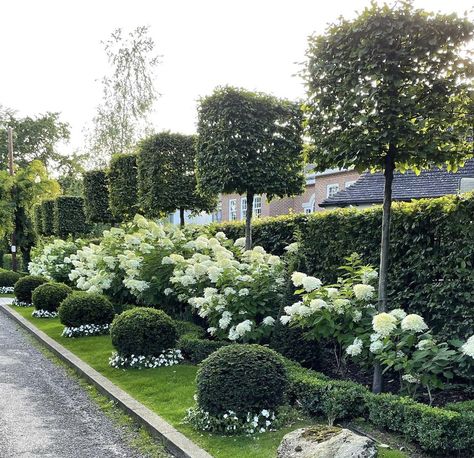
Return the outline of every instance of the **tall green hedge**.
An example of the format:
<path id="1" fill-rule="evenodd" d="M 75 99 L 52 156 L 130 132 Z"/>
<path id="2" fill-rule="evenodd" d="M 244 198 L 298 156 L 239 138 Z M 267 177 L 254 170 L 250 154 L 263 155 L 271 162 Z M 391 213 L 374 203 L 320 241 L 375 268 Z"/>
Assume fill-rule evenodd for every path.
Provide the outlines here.
<path id="1" fill-rule="evenodd" d="M 54 221 L 54 217 L 55 199 L 46 199 L 41 204 L 41 217 L 42 235 L 50 236 L 55 234 Z"/>
<path id="2" fill-rule="evenodd" d="M 33 216 L 34 228 L 37 235 L 44 235 L 43 233 L 42 220 L 42 205 L 37 203 L 34 207 L 34 212 Z"/>
<path id="3" fill-rule="evenodd" d="M 392 307 L 402 307 L 409 312 L 422 314 L 437 333 L 445 337 L 465 338 L 473 333 L 474 325 L 474 225 L 474 194 L 470 193 L 459 196 L 454 195 L 436 199 L 427 199 L 406 203 L 394 203 L 391 236 L 389 278 L 389 299 Z M 296 239 L 300 240 L 300 254 L 305 270 L 329 283 L 335 281 L 340 272 L 337 268 L 344 263 L 344 257 L 353 252 L 358 252 L 366 262 L 378 267 L 382 209 L 377 206 L 366 210 L 340 209 L 308 215 L 298 215 L 264 219 L 255 224 L 255 243 L 277 254 L 281 254 L 283 245 Z M 243 236 L 243 223 L 226 223 L 212 226 L 212 231 L 222 230 L 231 238 Z"/>
<path id="4" fill-rule="evenodd" d="M 88 230 L 84 209 L 84 200 L 82 197 L 74 196 L 59 196 L 54 203 L 54 234 L 62 238 L 72 235 L 85 234 Z"/>
<path id="5" fill-rule="evenodd" d="M 127 221 L 132 220 L 135 215 L 138 211 L 138 205 L 137 156 L 134 154 L 118 154 L 113 156 L 110 163 L 109 178 L 109 205 L 114 218 L 120 221 Z"/>
<path id="6" fill-rule="evenodd" d="M 93 223 L 106 223 L 111 222 L 113 218 L 109 206 L 109 199 L 108 178 L 106 172 L 102 170 L 91 170 L 93 171 L 88 171 L 83 174 L 84 200 L 84 211 L 88 222 Z"/>

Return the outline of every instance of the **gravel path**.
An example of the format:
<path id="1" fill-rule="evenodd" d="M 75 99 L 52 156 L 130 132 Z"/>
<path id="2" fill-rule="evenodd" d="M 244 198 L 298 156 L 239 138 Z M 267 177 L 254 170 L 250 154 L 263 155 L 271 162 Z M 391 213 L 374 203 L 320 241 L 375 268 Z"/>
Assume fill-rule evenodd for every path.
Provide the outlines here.
<path id="1" fill-rule="evenodd" d="M 67 375 L 66 371 L 49 360 L 35 347 L 11 319 L 0 312 L 0 458 L 56 457 L 65 458 L 102 458 L 117 457 L 138 458 L 142 456 L 126 444 L 122 438 L 124 433 L 102 412 L 75 380 Z"/>

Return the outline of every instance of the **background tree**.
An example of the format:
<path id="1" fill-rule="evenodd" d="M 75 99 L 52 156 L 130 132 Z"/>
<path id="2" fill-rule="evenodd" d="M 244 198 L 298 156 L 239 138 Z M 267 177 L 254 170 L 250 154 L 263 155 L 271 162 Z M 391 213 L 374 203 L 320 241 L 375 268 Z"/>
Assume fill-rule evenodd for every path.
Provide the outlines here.
<path id="1" fill-rule="evenodd" d="M 394 170 L 416 170 L 446 164 L 449 170 L 458 167 L 473 150 L 467 134 L 472 128 L 472 114 L 469 109 L 474 71 L 471 55 L 465 47 L 473 37 L 473 24 L 466 19 L 451 15 L 434 14 L 413 8 L 411 2 L 400 2 L 395 7 L 372 5 L 351 21 L 342 19 L 329 27 L 324 35 L 310 38 L 304 77 L 307 87 L 306 125 L 307 132 L 314 142 L 313 159 L 319 170 L 335 167 L 380 170 L 384 171 L 385 179 L 379 277 L 379 310 L 384 311 L 387 306 L 387 282 L 392 184 Z M 375 368 L 373 391 L 382 391 L 382 380 L 379 368 Z"/>
<path id="2" fill-rule="evenodd" d="M 199 110 L 197 153 L 197 172 L 200 189 L 213 193 L 233 193 L 246 194 L 247 205 L 246 222 L 246 248 L 251 249 L 251 223 L 254 195 L 265 193 L 269 199 L 275 196 L 282 197 L 301 193 L 304 185 L 301 125 L 302 115 L 298 104 L 260 93 L 255 93 L 232 87 L 217 88 L 212 95 L 201 100 Z"/>
<path id="3" fill-rule="evenodd" d="M 150 217 L 156 217 L 165 215 L 179 209 L 181 227 L 185 224 L 184 215 L 186 209 L 194 212 L 205 211 L 212 211 L 215 207 L 217 202 L 214 194 L 198 192 L 195 174 L 195 137 L 176 133 L 164 132 L 152 136 L 140 142 L 138 149 L 138 176 L 140 205 L 146 215 Z"/>
<path id="4" fill-rule="evenodd" d="M 109 175 L 109 202 L 111 211 L 114 217 L 118 221 L 131 221 L 138 211 L 138 184 L 137 177 L 138 173 L 137 166 L 137 154 L 118 154 L 113 156 L 110 163 Z"/>
<path id="5" fill-rule="evenodd" d="M 149 34 L 148 27 L 137 27 L 125 37 L 121 29 L 116 29 L 111 35 L 110 39 L 103 43 L 108 61 L 111 66 L 111 72 L 102 79 L 103 96 L 101 105 L 98 106 L 96 115 L 93 120 L 93 128 L 89 135 L 90 148 L 95 162 L 95 166 L 104 166 L 112 154 L 130 152 L 139 137 L 145 132 L 147 124 L 147 117 L 151 113 L 157 94 L 154 86 L 155 70 L 158 63 L 158 57 L 154 54 L 155 44 Z"/>
<path id="6" fill-rule="evenodd" d="M 9 126 L 13 128 L 14 142 L 15 164 L 21 168 L 26 166 L 34 160 L 40 160 L 52 171 L 57 165 L 67 160 L 67 156 L 62 154 L 57 151 L 57 146 L 62 142 L 67 142 L 70 136 L 70 132 L 68 124 L 60 120 L 59 113 L 53 113 L 49 112 L 35 117 L 18 117 L 13 110 L 6 108 L 0 107 L 0 169 L 6 169 L 8 161 L 7 139 L 6 130 Z"/>

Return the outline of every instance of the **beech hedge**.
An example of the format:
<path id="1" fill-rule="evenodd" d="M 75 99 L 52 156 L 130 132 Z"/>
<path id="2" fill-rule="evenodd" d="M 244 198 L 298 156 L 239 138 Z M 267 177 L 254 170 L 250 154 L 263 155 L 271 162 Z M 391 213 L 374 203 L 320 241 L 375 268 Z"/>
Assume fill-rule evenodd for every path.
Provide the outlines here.
<path id="1" fill-rule="evenodd" d="M 74 196 L 59 196 L 54 202 L 54 234 L 62 238 L 72 235 L 85 234 L 88 230 L 88 223 L 87 225 L 84 209 L 84 200 L 82 197 Z"/>
<path id="2" fill-rule="evenodd" d="M 84 211 L 88 222 L 93 223 L 106 223 L 111 222 L 113 218 L 109 206 L 109 199 L 108 178 L 106 172 L 102 170 L 91 170 L 93 171 L 88 171 L 83 174 L 84 198 Z"/>
<path id="3" fill-rule="evenodd" d="M 472 335 L 474 327 L 474 273 L 474 194 L 467 193 L 434 199 L 424 199 L 406 203 L 394 203 L 391 232 L 389 279 L 389 298 L 392 308 L 401 307 L 410 313 L 417 313 L 423 316 L 441 338 L 465 338 Z M 275 254 L 281 254 L 285 245 L 296 240 L 300 242 L 300 262 L 304 271 L 320 278 L 326 283 L 333 283 L 341 272 L 337 268 L 344 263 L 344 258 L 354 252 L 359 253 L 364 261 L 378 267 L 382 210 L 379 205 L 365 210 L 341 209 L 320 212 L 310 215 L 298 215 L 264 219 L 254 224 L 254 243 Z M 244 223 L 223 223 L 210 226 L 211 232 L 223 231 L 230 238 L 242 237 L 244 233 Z"/>
<path id="4" fill-rule="evenodd" d="M 109 177 L 109 205 L 114 218 L 120 221 L 127 221 L 132 220 L 135 215 L 138 211 L 138 186 L 137 154 L 117 154 L 112 156 L 110 164 Z"/>
<path id="5" fill-rule="evenodd" d="M 45 236 L 50 236 L 55 234 L 54 219 L 55 199 L 48 199 L 43 201 L 42 200 L 40 213 L 41 215 L 41 234 Z"/>

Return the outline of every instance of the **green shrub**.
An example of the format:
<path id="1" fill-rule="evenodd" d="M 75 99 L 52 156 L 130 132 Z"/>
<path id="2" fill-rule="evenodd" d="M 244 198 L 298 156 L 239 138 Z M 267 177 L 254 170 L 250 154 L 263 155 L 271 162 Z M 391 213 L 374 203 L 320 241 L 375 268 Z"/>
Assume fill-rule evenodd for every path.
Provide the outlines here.
<path id="1" fill-rule="evenodd" d="M 13 267 L 12 258 L 12 254 L 8 253 L 4 254 L 3 255 L 3 268 L 11 271 Z M 17 261 L 17 271 L 21 271 L 23 267 L 22 258 L 20 253 L 17 253 L 16 259 Z"/>
<path id="2" fill-rule="evenodd" d="M 54 234 L 62 238 L 72 235 L 83 234 L 87 232 L 89 228 L 86 221 L 84 210 L 84 200 L 82 197 L 74 196 L 60 196 L 55 200 L 54 207 Z"/>
<path id="3" fill-rule="evenodd" d="M 199 339 L 205 337 L 206 333 L 205 329 L 198 325 L 189 321 L 180 320 L 176 320 L 175 323 L 177 327 L 178 336 L 182 337 L 184 336 L 197 338 Z"/>
<path id="4" fill-rule="evenodd" d="M 202 339 L 191 335 L 184 335 L 179 340 L 177 346 L 181 351 L 184 358 L 194 364 L 197 364 L 201 362 L 217 350 L 222 347 L 230 344 L 230 342 L 224 341 Z"/>
<path id="5" fill-rule="evenodd" d="M 21 274 L 17 272 L 15 272 L 8 270 L 0 269 L 0 287 L 10 287 L 14 286 L 17 281 L 21 278 Z"/>
<path id="6" fill-rule="evenodd" d="M 444 408 L 450 410 L 455 411 L 461 413 L 465 413 L 474 412 L 474 400 L 466 400 L 468 401 L 464 401 L 449 403 L 444 406 Z"/>
<path id="7" fill-rule="evenodd" d="M 114 309 L 110 301 L 104 296 L 100 294 L 77 291 L 69 295 L 60 305 L 58 310 L 61 323 L 67 327 L 78 327 L 82 325 L 89 324 L 104 325 L 112 322 L 114 315 Z"/>
<path id="8" fill-rule="evenodd" d="M 127 310 L 114 318 L 111 328 L 112 343 L 120 355 L 126 357 L 133 355 L 152 356 L 158 356 L 165 350 L 175 348 L 178 336 L 176 324 L 167 314 L 160 310 L 144 307 L 138 307 L 131 310 Z"/>
<path id="9" fill-rule="evenodd" d="M 136 305 L 130 304 L 126 304 L 113 302 L 114 311 L 117 316 L 127 310 L 130 310 L 136 307 Z"/>
<path id="10" fill-rule="evenodd" d="M 112 156 L 110 163 L 109 180 L 109 187 L 110 193 L 109 198 L 111 211 L 114 217 L 120 221 L 127 221 L 132 220 L 135 215 L 138 211 L 137 155 L 133 154 L 117 154 Z"/>
<path id="11" fill-rule="evenodd" d="M 23 277 L 22 277 L 15 283 L 14 288 L 14 294 L 17 300 L 20 302 L 31 304 L 32 300 L 32 294 L 35 289 L 41 285 L 47 282 L 46 278 L 39 276 L 28 275 Z"/>
<path id="12" fill-rule="evenodd" d="M 55 234 L 54 220 L 55 210 L 54 212 L 55 204 L 55 199 L 48 199 L 41 202 L 41 224 L 42 232 L 41 230 L 42 235 L 46 236 L 50 236 Z"/>
<path id="13" fill-rule="evenodd" d="M 49 283 L 45 283 L 37 287 L 32 294 L 32 303 L 36 310 L 45 310 L 51 312 L 56 312 L 61 303 L 68 295 L 72 293 L 72 289 L 68 286 L 62 283 L 50 282 Z"/>
<path id="14" fill-rule="evenodd" d="M 203 361 L 197 375 L 197 394 L 199 407 L 212 415 L 219 415 L 231 410 L 238 416 L 245 416 L 248 412 L 257 413 L 264 409 L 274 410 L 282 404 L 288 381 L 286 368 L 280 355 L 272 350 L 258 345 L 237 345 L 233 344 L 220 348 Z"/>
<path id="15" fill-rule="evenodd" d="M 104 223 L 111 222 L 113 218 L 109 206 L 109 199 L 108 178 L 106 172 L 102 170 L 91 170 L 93 171 L 88 171 L 83 174 L 84 200 L 84 211 L 86 218 L 89 223 Z"/>

